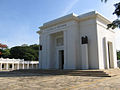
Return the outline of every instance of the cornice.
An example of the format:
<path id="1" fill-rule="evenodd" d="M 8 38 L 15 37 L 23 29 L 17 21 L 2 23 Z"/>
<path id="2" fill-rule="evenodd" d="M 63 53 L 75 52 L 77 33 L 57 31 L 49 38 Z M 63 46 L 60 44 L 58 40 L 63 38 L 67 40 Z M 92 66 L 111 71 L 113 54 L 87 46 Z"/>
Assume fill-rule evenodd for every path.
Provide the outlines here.
<path id="1" fill-rule="evenodd" d="M 69 14 L 67 15 L 54 20 L 48 22 L 43 24 L 43 26 L 39 27 L 40 31 L 41 31 L 47 28 L 60 24 L 68 22 L 74 20 L 79 22 L 89 19 L 93 18 L 102 20 L 104 22 L 107 24 L 111 23 L 111 21 L 110 21 L 106 18 L 97 12 L 95 11 L 91 11 L 93 12 L 89 12 L 78 16 L 79 15 L 73 14 L 75 13 Z M 41 33 L 39 31 L 36 33 Z"/>

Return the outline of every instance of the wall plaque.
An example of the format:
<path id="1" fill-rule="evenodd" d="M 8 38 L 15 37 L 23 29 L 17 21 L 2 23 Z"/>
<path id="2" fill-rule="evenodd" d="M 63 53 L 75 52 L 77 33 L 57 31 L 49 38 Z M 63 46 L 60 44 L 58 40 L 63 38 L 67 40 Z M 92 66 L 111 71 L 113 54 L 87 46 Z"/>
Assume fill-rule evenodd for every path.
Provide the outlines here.
<path id="1" fill-rule="evenodd" d="M 88 38 L 89 37 L 85 36 L 81 38 L 82 44 L 88 44 Z"/>

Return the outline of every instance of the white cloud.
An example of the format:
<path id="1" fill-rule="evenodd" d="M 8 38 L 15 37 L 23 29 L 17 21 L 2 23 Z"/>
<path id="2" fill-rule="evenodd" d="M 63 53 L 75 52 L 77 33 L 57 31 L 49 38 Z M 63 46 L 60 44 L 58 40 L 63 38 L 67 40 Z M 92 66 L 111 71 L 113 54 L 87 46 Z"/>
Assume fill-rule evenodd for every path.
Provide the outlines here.
<path id="1" fill-rule="evenodd" d="M 70 5 L 66 5 L 68 6 L 64 9 L 64 12 L 60 15 L 62 16 L 67 14 L 74 6 L 79 0 L 73 0 L 68 4 Z"/>

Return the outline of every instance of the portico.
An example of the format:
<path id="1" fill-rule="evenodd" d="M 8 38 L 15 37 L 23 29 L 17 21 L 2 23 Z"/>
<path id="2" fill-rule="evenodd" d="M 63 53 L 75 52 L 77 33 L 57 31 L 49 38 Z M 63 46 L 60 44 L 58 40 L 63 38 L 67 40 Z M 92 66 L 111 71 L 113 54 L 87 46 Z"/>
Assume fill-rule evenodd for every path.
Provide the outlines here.
<path id="1" fill-rule="evenodd" d="M 42 50 L 46 49 L 48 51 L 46 52 L 38 51 L 40 52 L 39 55 L 40 53 L 40 58 L 46 58 L 46 60 L 43 60 L 40 59 L 40 67 L 42 67 L 48 69 L 66 69 L 70 67 L 71 68 L 75 69 L 76 65 L 75 66 L 76 62 L 77 61 L 73 61 L 72 59 L 76 58 L 74 56 L 73 57 L 74 53 L 74 52 L 72 48 L 73 46 L 71 45 L 75 45 L 72 40 L 72 39 L 71 40 L 67 34 L 67 32 L 66 29 L 63 29 L 59 30 L 59 32 L 52 32 L 48 34 L 45 38 L 47 42 L 46 43 L 47 46 L 45 48 L 43 45 Z M 70 52 L 72 53 L 73 52 L 73 56 L 71 53 L 71 56 L 70 54 L 66 54 L 66 53 L 70 53 Z M 42 53 L 47 53 L 47 57 L 43 55 L 45 54 Z M 72 64 L 68 63 L 71 60 Z M 41 63 L 44 63 L 44 65 L 41 65 Z M 69 61 L 67 61 L 67 59 L 68 57 Z M 42 40 L 39 42 L 42 43 Z M 47 60 L 48 60 L 47 64 L 46 61 Z M 66 47 L 68 46 L 71 48 Z M 73 38 L 75 37 L 71 37 Z M 43 43 L 44 45 L 44 42 Z M 66 56 L 67 55 L 69 56 Z"/>

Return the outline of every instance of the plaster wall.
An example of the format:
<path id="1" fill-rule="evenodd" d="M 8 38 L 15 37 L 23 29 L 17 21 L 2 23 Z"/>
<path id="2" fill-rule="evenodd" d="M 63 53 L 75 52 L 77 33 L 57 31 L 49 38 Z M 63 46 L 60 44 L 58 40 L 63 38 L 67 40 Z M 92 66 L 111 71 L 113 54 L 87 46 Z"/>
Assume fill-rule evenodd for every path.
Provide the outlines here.
<path id="1" fill-rule="evenodd" d="M 99 69 L 98 53 L 97 40 L 97 32 L 96 28 L 97 30 L 96 26 L 96 22 L 95 18 L 90 18 L 92 19 L 83 20 L 85 21 L 80 21 L 79 25 L 80 29 L 80 56 L 81 58 L 82 56 L 82 50 L 81 52 L 82 49 L 81 44 L 82 46 L 81 41 L 81 37 L 83 36 L 87 36 L 88 38 L 88 62 L 89 64 L 88 65 L 89 69 Z M 81 67 L 82 65 L 81 66 L 82 62 L 82 60 L 80 65 Z M 81 60 L 82 58 L 79 59 Z M 82 67 L 81 68 L 82 70 Z"/>
<path id="2" fill-rule="evenodd" d="M 98 43 L 98 49 L 99 53 L 98 51 L 99 57 L 98 61 L 99 59 L 99 68 L 102 69 L 109 69 L 109 65 L 107 64 L 109 64 L 109 60 L 107 59 L 109 59 L 108 52 L 108 42 L 112 42 L 113 48 L 113 54 L 114 68 L 117 68 L 117 63 L 116 54 L 115 39 L 115 32 L 113 30 L 109 29 L 107 29 L 107 23 L 105 23 L 99 19 L 96 20 L 97 25 L 97 29 L 98 41 L 97 39 Z"/>
<path id="3" fill-rule="evenodd" d="M 41 30 L 37 32 L 40 34 L 40 45 L 42 45 L 42 51 L 39 51 L 39 68 L 46 69 L 57 69 L 59 68 L 58 51 L 60 50 L 64 50 L 64 69 L 84 69 L 82 63 L 83 63 L 82 56 L 86 56 L 87 57 L 86 55 L 82 55 L 85 53 L 82 53 L 83 49 L 81 41 L 81 37 L 86 36 L 88 37 L 88 69 L 104 69 L 109 68 L 108 65 L 109 61 L 108 60 L 108 50 L 107 52 L 108 46 L 108 42 L 112 42 L 113 48 L 114 67 L 115 69 L 117 66 L 116 52 L 115 43 L 115 34 L 114 32 L 110 30 L 106 30 L 107 27 L 106 26 L 109 21 L 99 14 L 95 12 L 91 12 L 86 14 L 78 16 L 77 16 L 73 14 L 68 15 L 49 22 L 42 25 L 44 26 L 40 27 Z M 62 36 L 64 41 L 64 45 L 62 46 L 56 47 L 56 38 L 60 36 Z M 59 33 L 63 32 L 62 33 L 62 34 Z"/>
<path id="4" fill-rule="evenodd" d="M 39 61 L 43 64 L 39 64 L 43 67 L 40 68 L 49 69 L 58 69 L 58 54 L 57 56 L 58 50 L 63 49 L 64 51 L 64 60 L 65 64 L 64 65 L 64 69 L 76 69 L 80 67 L 80 65 L 78 65 L 79 60 L 80 62 L 79 51 L 80 46 L 79 39 L 80 41 L 79 36 L 79 26 L 78 22 L 77 22 L 73 20 L 68 22 L 63 23 L 64 26 L 65 25 L 66 25 L 63 29 L 63 27 L 58 29 L 54 28 L 57 27 L 58 25 L 51 27 L 44 29 L 44 31 L 40 37 L 41 37 L 41 42 L 40 40 L 42 47 L 43 45 L 42 50 L 41 52 L 40 50 L 41 58 L 40 56 L 41 60 Z M 63 47 L 56 47 L 55 43 L 55 39 L 58 35 L 58 37 L 62 35 L 56 34 L 60 32 L 61 32 L 63 33 L 62 36 L 64 39 L 64 43 Z M 59 26 L 61 25 L 60 23 Z"/>
<path id="5" fill-rule="evenodd" d="M 48 58 L 47 54 L 48 50 L 47 52 L 47 37 L 46 33 L 44 33 L 41 35 L 41 39 L 42 51 L 40 51 L 41 53 L 41 57 L 40 55 L 41 59 L 41 61 L 39 58 L 40 62 L 41 68 L 47 69 L 48 68 L 47 65 L 47 56 Z"/>
<path id="6" fill-rule="evenodd" d="M 64 55 L 66 55 L 65 60 L 66 60 L 66 64 L 65 69 L 75 69 L 79 68 L 79 64 L 78 63 L 80 59 L 79 56 L 79 48 L 80 50 L 79 45 L 80 45 L 79 42 L 79 29 L 78 22 L 74 22 L 73 24 L 69 26 L 70 27 L 66 29 L 68 30 L 66 30 L 64 35 L 65 39 L 65 44 L 64 44 L 66 48 L 64 48 L 66 54 Z"/>

